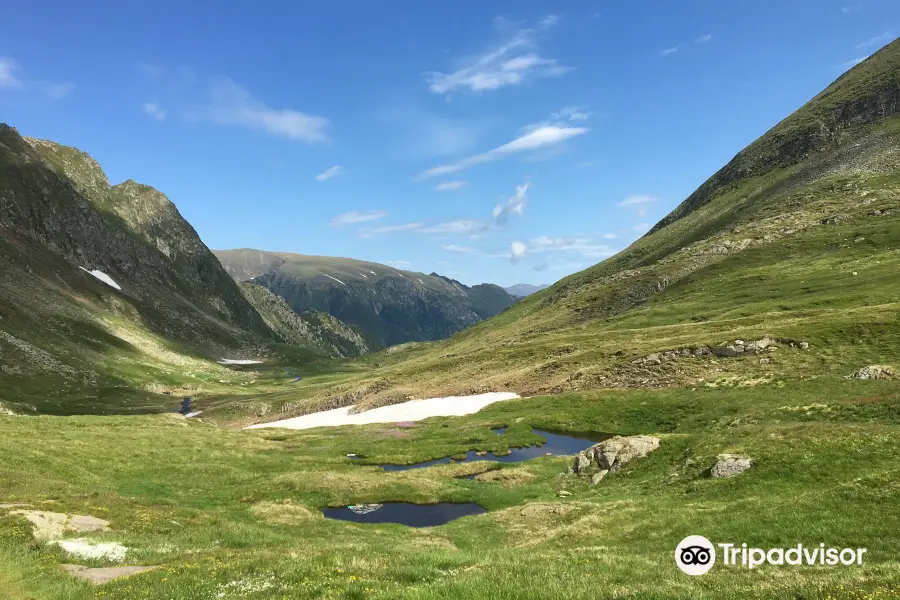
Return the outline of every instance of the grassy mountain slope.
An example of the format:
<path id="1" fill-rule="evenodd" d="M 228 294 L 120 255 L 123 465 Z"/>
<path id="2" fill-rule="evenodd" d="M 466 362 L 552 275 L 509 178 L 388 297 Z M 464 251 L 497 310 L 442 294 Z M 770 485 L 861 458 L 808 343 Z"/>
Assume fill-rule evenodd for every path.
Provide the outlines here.
<path id="1" fill-rule="evenodd" d="M 403 347 L 363 360 L 371 371 L 357 374 L 334 394 L 278 395 L 267 400 L 300 413 L 324 402 L 329 406 L 348 390 L 359 390 L 353 400 L 373 405 L 413 396 L 433 396 L 487 390 L 510 390 L 525 394 L 552 393 L 603 387 L 639 387 L 753 385 L 789 377 L 843 377 L 864 365 L 883 362 L 900 367 L 900 290 L 894 282 L 900 259 L 900 40 L 877 52 L 741 153 L 647 235 L 616 256 L 530 296 L 495 317 L 441 342 Z M 702 349 L 768 337 L 779 339 L 777 351 L 724 358 Z"/>
<path id="2" fill-rule="evenodd" d="M 512 304 L 512 299 L 501 287 L 487 284 L 468 287 L 449 278 L 401 270 L 381 264 L 344 258 L 309 256 L 241 249 L 214 251 L 227 271 L 236 279 L 261 285 L 283 298 L 296 313 L 315 311 L 327 313 L 357 328 L 365 334 L 371 347 L 377 348 L 412 341 L 432 340 L 447 337 L 464 328 L 496 314 Z"/>
<path id="3" fill-rule="evenodd" d="M 369 351 L 363 338 L 354 328 L 325 313 L 319 312 L 309 312 L 299 315 L 290 308 L 281 297 L 275 295 L 262 286 L 246 282 L 237 283 L 245 296 L 261 315 L 268 326 L 283 342 L 321 352 L 326 356 L 337 358 L 360 355 Z"/>

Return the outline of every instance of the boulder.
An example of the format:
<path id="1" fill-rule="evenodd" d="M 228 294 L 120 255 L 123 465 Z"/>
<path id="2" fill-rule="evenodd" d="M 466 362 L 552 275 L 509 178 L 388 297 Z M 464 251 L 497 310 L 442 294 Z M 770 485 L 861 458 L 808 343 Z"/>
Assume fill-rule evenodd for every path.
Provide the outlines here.
<path id="1" fill-rule="evenodd" d="M 751 341 L 745 344 L 745 351 L 751 353 L 756 353 L 766 349 L 775 344 L 776 340 L 768 337 L 764 337 L 763 339 Z"/>
<path id="2" fill-rule="evenodd" d="M 609 471 L 607 470 L 601 470 L 594 474 L 591 478 L 591 485 L 596 485 L 600 483 L 605 476 Z"/>
<path id="3" fill-rule="evenodd" d="M 733 477 L 752 467 L 752 459 L 745 456 L 733 454 L 719 454 L 717 459 L 711 470 L 711 476 L 714 478 L 722 478 Z"/>
<path id="4" fill-rule="evenodd" d="M 658 448 L 660 439 L 648 436 L 616 436 L 589 448 L 601 469 L 616 471 L 623 465 L 635 458 L 646 456 L 650 452 Z"/>
<path id="5" fill-rule="evenodd" d="M 871 365 L 862 368 L 855 372 L 851 377 L 855 379 L 868 380 L 888 380 L 893 379 L 894 373 L 893 369 L 887 366 L 877 365 Z"/>
<path id="6" fill-rule="evenodd" d="M 713 347 L 711 350 L 714 355 L 722 357 L 734 357 L 738 356 L 744 352 L 744 346 L 740 345 L 736 346 L 732 345 L 727 346 Z"/>
<path id="7" fill-rule="evenodd" d="M 563 498 L 568 497 L 572 495 L 570 491 L 564 490 L 559 490 L 557 493 L 557 497 Z"/>

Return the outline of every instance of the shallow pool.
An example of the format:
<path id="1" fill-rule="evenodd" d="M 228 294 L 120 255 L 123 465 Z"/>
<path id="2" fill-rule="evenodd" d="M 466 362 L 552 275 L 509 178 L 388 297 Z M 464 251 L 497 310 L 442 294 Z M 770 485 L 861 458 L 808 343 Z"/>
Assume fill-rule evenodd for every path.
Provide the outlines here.
<path id="1" fill-rule="evenodd" d="M 442 525 L 459 518 L 466 516 L 487 513 L 486 509 L 475 503 L 455 503 L 417 504 L 405 502 L 386 502 L 382 504 L 358 505 L 324 508 L 323 513 L 326 518 L 361 523 L 395 523 L 413 527 L 429 527 Z"/>

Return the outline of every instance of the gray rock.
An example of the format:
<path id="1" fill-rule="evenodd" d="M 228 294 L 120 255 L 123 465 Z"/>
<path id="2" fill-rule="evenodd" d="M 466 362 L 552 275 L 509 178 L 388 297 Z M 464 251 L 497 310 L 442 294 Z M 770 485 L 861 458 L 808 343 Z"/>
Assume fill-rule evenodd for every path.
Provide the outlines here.
<path id="1" fill-rule="evenodd" d="M 591 485 L 595 485 L 599 484 L 609 471 L 607 470 L 601 470 L 593 475 L 591 478 Z"/>
<path id="2" fill-rule="evenodd" d="M 768 337 L 764 337 L 763 339 L 751 341 L 745 344 L 745 351 L 753 353 L 754 352 L 758 352 L 766 349 L 775 344 L 776 340 Z"/>
<path id="3" fill-rule="evenodd" d="M 894 372 L 891 367 L 880 365 L 871 365 L 862 368 L 855 372 L 851 377 L 855 379 L 868 380 L 889 380 L 894 378 Z"/>
<path id="4" fill-rule="evenodd" d="M 645 456 L 650 452 L 658 448 L 660 442 L 659 438 L 647 436 L 616 436 L 590 448 L 600 468 L 604 470 L 617 470 L 623 465 L 636 458 Z"/>
<path id="5" fill-rule="evenodd" d="M 731 454 L 719 454 L 717 460 L 710 471 L 713 478 L 724 478 L 733 477 L 752 467 L 752 459 L 746 456 Z"/>
<path id="6" fill-rule="evenodd" d="M 568 497 L 572 495 L 572 493 L 566 490 L 560 490 L 556 493 L 557 497 L 563 498 Z"/>
<path id="7" fill-rule="evenodd" d="M 347 508 L 356 514 L 360 515 L 364 515 L 378 510 L 383 507 L 383 504 L 361 504 L 357 505 L 353 505 L 349 506 Z"/>
<path id="8" fill-rule="evenodd" d="M 744 352 L 744 346 L 739 346 L 730 345 L 726 346 L 714 347 L 711 350 L 714 355 L 722 357 L 734 357 L 738 356 Z"/>
<path id="9" fill-rule="evenodd" d="M 591 460 L 584 452 L 580 452 L 577 456 L 574 464 L 572 468 L 574 472 L 580 474 L 591 465 Z"/>
<path id="10" fill-rule="evenodd" d="M 769 358 L 762 358 L 759 360 L 760 364 L 767 364 L 771 363 L 771 359 Z"/>
<path id="11" fill-rule="evenodd" d="M 693 352 L 694 356 L 703 356 L 708 355 L 710 354 L 710 350 L 708 347 L 703 346 L 696 348 Z"/>
<path id="12" fill-rule="evenodd" d="M 808 350 L 809 346 L 809 343 L 805 341 L 801 341 L 799 345 L 800 349 L 803 350 Z"/>

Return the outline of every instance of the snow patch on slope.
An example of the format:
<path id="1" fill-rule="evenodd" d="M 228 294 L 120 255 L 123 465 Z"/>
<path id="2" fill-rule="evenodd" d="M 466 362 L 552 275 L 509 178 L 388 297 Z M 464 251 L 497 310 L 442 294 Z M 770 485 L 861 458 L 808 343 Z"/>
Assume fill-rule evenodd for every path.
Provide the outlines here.
<path id="1" fill-rule="evenodd" d="M 223 365 L 241 365 L 262 364 L 264 361 L 245 359 L 221 359 L 216 362 Z"/>
<path id="2" fill-rule="evenodd" d="M 474 413 L 495 402 L 510 400 L 520 398 L 517 394 L 510 392 L 493 392 L 478 395 L 414 400 L 403 403 L 381 407 L 356 414 L 349 414 L 353 406 L 334 409 L 273 422 L 251 425 L 245 429 L 269 428 L 306 429 L 325 426 L 357 425 L 375 423 L 387 423 L 419 420 L 434 416 L 460 416 Z"/>
<path id="3" fill-rule="evenodd" d="M 122 289 L 110 276 L 103 272 L 98 270 L 89 270 L 83 267 L 78 267 L 82 270 L 88 273 L 97 279 L 103 282 L 109 286 L 115 289 L 120 290 Z"/>
<path id="4" fill-rule="evenodd" d="M 323 275 L 341 284 L 346 286 L 346 283 L 336 278 L 331 276 L 324 273 L 320 273 Z"/>

